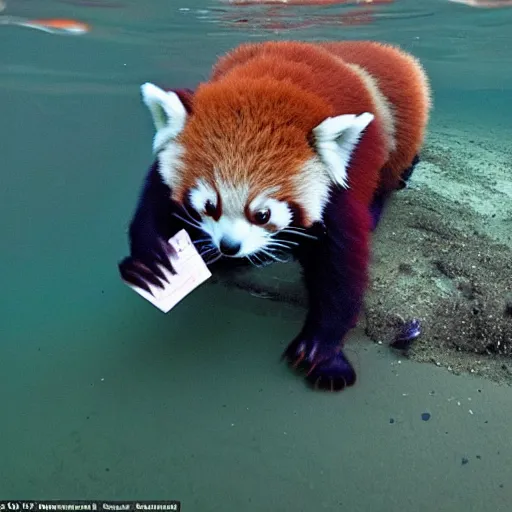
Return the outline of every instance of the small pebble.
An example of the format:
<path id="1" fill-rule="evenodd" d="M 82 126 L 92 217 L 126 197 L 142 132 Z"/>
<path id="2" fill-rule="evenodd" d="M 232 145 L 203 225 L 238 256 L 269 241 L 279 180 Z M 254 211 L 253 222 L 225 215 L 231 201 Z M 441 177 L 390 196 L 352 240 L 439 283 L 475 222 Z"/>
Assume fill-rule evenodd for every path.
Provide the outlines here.
<path id="1" fill-rule="evenodd" d="M 427 412 L 423 412 L 425 413 L 422 413 L 421 417 L 423 421 L 427 421 L 431 418 L 431 414 Z"/>
<path id="2" fill-rule="evenodd" d="M 392 424 L 396 421 L 392 418 L 390 418 L 389 421 L 390 424 Z"/>

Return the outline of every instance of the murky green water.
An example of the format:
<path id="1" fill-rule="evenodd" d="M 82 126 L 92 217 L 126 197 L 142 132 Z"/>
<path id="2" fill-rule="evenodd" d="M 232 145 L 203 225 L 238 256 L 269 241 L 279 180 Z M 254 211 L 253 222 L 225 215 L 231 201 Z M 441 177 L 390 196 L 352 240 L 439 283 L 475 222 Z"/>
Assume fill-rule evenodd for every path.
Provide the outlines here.
<path id="1" fill-rule="evenodd" d="M 15 26 L 0 26 L 0 136 L 2 183 L 0 190 L 2 287 L 0 365 L 0 498 L 131 499 L 181 499 L 184 511 L 343 510 L 508 510 L 512 498 L 510 458 L 512 449 L 506 427 L 510 420 L 510 390 L 484 382 L 437 373 L 428 367 L 403 363 L 400 373 L 390 372 L 391 354 L 363 341 L 351 349 L 362 382 L 342 395 L 311 394 L 277 359 L 302 323 L 302 312 L 216 287 L 202 287 L 168 315 L 161 314 L 120 282 L 116 264 L 126 254 L 126 229 L 151 153 L 152 126 L 139 98 L 139 85 L 146 81 L 173 86 L 192 86 L 206 77 L 215 57 L 240 42 L 275 38 L 312 39 L 372 38 L 398 43 L 424 61 L 436 95 L 431 130 L 452 124 L 506 141 L 511 131 L 510 112 L 512 84 L 512 9 L 477 9 L 441 1 L 401 0 L 374 10 L 370 24 L 329 24 L 324 17 L 349 13 L 350 8 L 302 9 L 285 23 L 321 18 L 317 26 L 272 31 L 261 27 L 262 19 L 239 21 L 248 17 L 213 1 L 115 0 L 81 5 L 79 1 L 9 0 L 3 15 L 31 18 L 72 18 L 91 24 L 92 32 L 76 38 Z M 472 399 L 480 415 L 469 423 L 467 407 L 452 408 L 448 399 L 456 394 Z M 431 422 L 420 421 L 425 409 L 433 413 Z M 461 467 L 460 459 L 482 456 Z"/>

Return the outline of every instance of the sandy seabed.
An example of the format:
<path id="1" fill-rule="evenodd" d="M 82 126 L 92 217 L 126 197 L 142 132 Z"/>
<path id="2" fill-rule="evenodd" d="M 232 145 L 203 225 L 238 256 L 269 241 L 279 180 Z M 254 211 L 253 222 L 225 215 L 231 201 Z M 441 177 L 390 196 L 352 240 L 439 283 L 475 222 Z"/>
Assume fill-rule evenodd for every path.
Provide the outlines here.
<path id="1" fill-rule="evenodd" d="M 429 134 L 418 165 L 406 189 L 396 193 L 390 202 L 373 237 L 372 248 L 371 283 L 366 295 L 364 312 L 360 322 L 370 339 L 377 343 L 388 344 L 392 340 L 403 322 L 416 317 L 421 321 L 422 333 L 405 355 L 413 360 L 443 366 L 456 373 L 474 373 L 502 382 L 512 382 L 512 151 L 496 142 L 452 128 L 443 128 Z M 265 298 L 289 302 L 305 308 L 306 300 L 296 264 L 286 264 L 247 272 L 228 282 Z"/>

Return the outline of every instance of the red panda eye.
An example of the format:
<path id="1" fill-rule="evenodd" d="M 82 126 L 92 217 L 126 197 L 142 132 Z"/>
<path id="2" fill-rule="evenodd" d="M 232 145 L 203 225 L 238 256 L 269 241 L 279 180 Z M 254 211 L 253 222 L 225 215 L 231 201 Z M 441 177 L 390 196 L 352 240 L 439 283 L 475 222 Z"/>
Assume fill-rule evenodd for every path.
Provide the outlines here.
<path id="1" fill-rule="evenodd" d="M 212 217 L 215 216 L 216 212 L 216 208 L 212 201 L 210 200 L 209 200 L 205 203 L 204 210 L 205 214 Z"/>
<path id="2" fill-rule="evenodd" d="M 254 222 L 259 225 L 263 225 L 267 223 L 270 219 L 271 213 L 269 209 L 265 209 L 259 211 L 254 214 Z"/>

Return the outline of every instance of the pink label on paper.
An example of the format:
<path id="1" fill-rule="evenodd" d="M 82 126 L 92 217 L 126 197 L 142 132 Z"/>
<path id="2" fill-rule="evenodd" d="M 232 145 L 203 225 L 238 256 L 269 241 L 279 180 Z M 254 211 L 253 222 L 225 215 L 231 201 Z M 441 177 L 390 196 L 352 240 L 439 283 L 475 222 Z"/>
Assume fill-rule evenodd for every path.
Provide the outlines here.
<path id="1" fill-rule="evenodd" d="M 177 274 L 171 274 L 167 269 L 160 267 L 166 277 L 168 282 L 163 282 L 164 289 L 159 288 L 150 283 L 147 283 L 154 295 L 149 294 L 147 291 L 129 284 L 130 287 L 160 310 L 165 313 L 169 312 L 174 306 L 196 288 L 207 280 L 212 275 L 208 268 L 194 246 L 186 230 L 182 230 L 169 240 L 176 252 L 169 260 Z"/>

